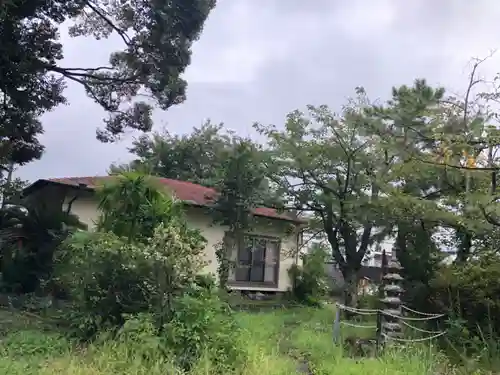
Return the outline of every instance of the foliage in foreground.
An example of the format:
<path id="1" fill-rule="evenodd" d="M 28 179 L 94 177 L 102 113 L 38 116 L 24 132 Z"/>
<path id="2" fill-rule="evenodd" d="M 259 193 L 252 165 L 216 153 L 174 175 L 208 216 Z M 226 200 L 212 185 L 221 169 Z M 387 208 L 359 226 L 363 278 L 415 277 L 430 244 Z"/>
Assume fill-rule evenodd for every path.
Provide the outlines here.
<path id="1" fill-rule="evenodd" d="M 1 277 L 0 290 L 5 293 L 32 293 L 43 287 L 43 282 L 51 278 L 53 270 L 54 258 L 58 246 L 78 228 L 82 228 L 86 226 L 80 222 L 76 216 L 44 202 L 38 201 L 29 201 L 22 204 L 6 205 L 0 208 L 0 265 Z"/>
<path id="2" fill-rule="evenodd" d="M 450 333 L 448 337 L 454 347 L 458 347 L 460 351 L 480 356 L 484 356 L 489 353 L 489 348 L 499 349 L 498 338 L 500 331 L 500 285 L 498 281 L 500 277 L 500 266 L 498 254 L 490 251 L 479 255 L 476 259 L 469 260 L 466 264 L 442 267 L 440 271 L 432 282 L 431 286 L 434 308 L 438 311 L 447 314 L 450 326 Z M 486 358 L 498 362 L 498 358 Z"/>
<path id="3" fill-rule="evenodd" d="M 314 244 L 309 253 L 301 255 L 302 261 L 302 266 L 294 265 L 289 269 L 289 275 L 292 281 L 292 296 L 300 302 L 309 305 L 319 305 L 325 297 L 330 289 L 328 281 L 328 274 L 324 263 L 330 258 L 328 253 L 320 244 Z"/>
<path id="4" fill-rule="evenodd" d="M 395 350 L 378 359 L 353 360 L 346 357 L 340 348 L 333 345 L 331 338 L 331 321 L 333 313 L 330 309 L 319 309 L 301 308 L 253 314 L 242 312 L 235 315 L 239 329 L 232 342 L 235 347 L 240 347 L 244 355 L 237 358 L 237 368 L 225 370 L 224 374 L 235 375 L 285 375 L 306 373 L 323 374 L 340 373 L 350 375 L 365 373 L 373 374 L 440 375 L 462 374 L 459 370 L 448 365 L 444 359 L 430 348 L 418 347 L 407 350 Z M 202 355 L 187 373 L 178 368 L 173 357 L 162 350 L 157 338 L 143 321 L 139 324 L 131 320 L 115 339 L 102 337 L 84 350 L 79 349 L 62 336 L 34 331 L 12 332 L 0 345 L 0 371 L 14 375 L 102 375 L 106 374 L 133 375 L 141 374 L 156 375 L 172 374 L 211 375 L 220 373 L 214 355 L 218 355 L 205 346 Z"/>
<path id="5" fill-rule="evenodd" d="M 200 232 L 188 226 L 179 203 L 150 179 L 142 175 L 129 173 L 115 177 L 113 182 L 103 187 L 100 191 L 102 213 L 98 221 L 97 230 L 93 232 L 78 232 L 68 239 L 60 250 L 57 266 L 57 277 L 53 281 L 69 293 L 71 308 L 66 317 L 72 327 L 72 331 L 79 339 L 92 340 L 108 331 L 117 341 L 129 336 L 136 340 L 148 334 L 148 343 L 154 343 L 156 350 L 170 356 L 178 366 L 186 370 L 191 368 L 207 348 L 211 351 L 222 373 L 238 364 L 239 347 L 234 345 L 234 336 L 237 332 L 229 310 L 219 297 L 215 282 L 209 278 L 199 276 L 205 264 L 203 254 L 206 242 Z"/>

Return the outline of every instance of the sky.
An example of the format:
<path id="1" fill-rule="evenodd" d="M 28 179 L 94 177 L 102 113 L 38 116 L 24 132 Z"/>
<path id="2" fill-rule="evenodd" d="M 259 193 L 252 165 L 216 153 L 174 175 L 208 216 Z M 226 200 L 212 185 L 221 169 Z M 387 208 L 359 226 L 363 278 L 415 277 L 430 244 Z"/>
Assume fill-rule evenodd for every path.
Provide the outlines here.
<path id="1" fill-rule="evenodd" d="M 254 122 L 281 126 L 287 113 L 297 109 L 304 109 L 309 104 L 327 104 L 334 110 L 340 109 L 357 86 L 364 86 L 371 99 L 387 98 L 393 86 L 412 83 L 416 78 L 426 78 L 430 84 L 443 86 L 455 93 L 464 92 L 473 57 L 483 57 L 500 46 L 500 2 L 492 0 L 415 0 L 410 2 L 398 0 L 313 0 L 218 0 L 218 5 L 210 15 L 200 39 L 193 46 L 192 64 L 186 69 L 185 77 L 188 82 L 187 101 L 168 110 L 155 112 L 155 130 L 164 127 L 173 133 L 185 134 L 209 119 L 243 135 L 255 136 L 251 128 Z M 126 162 L 133 157 L 126 151 L 135 134 L 130 134 L 117 144 L 102 144 L 95 139 L 95 130 L 102 125 L 103 111 L 87 97 L 80 86 L 69 84 L 66 93 L 69 103 L 42 117 L 45 133 L 40 139 L 47 149 L 42 159 L 19 169 L 16 176 L 33 181 L 39 178 L 104 175 L 111 162 Z M 107 62 L 110 53 L 121 48 L 118 38 L 101 41 L 85 38 L 70 38 L 64 27 L 61 31 L 65 57 L 61 65 L 68 67 L 93 67 Z M 481 67 L 481 75 L 491 79 L 500 69 L 500 52 Z"/>

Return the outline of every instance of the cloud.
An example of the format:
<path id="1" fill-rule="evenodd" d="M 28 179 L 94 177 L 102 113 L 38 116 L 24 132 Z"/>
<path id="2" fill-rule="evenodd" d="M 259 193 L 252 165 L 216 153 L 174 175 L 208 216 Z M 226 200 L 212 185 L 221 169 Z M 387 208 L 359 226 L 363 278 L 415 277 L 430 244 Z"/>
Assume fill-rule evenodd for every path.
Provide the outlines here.
<path id="1" fill-rule="evenodd" d="M 313 15 L 291 13 L 280 19 L 272 7 L 259 7 L 255 2 L 245 1 L 222 1 L 219 6 L 215 9 L 206 25 L 201 42 L 196 46 L 193 56 L 193 61 L 204 61 L 199 64 L 194 63 L 186 70 L 186 77 L 190 83 L 249 83 L 258 78 L 259 70 L 277 60 L 287 59 L 294 54 L 297 44 L 320 31 L 322 26 Z"/>
<path id="2" fill-rule="evenodd" d="M 391 0 L 381 0 L 374 2 L 368 2 L 361 0 L 356 0 L 349 2 L 342 2 L 335 14 L 333 23 L 337 29 L 345 35 L 348 35 L 351 39 L 364 40 L 368 34 L 374 37 L 381 33 L 385 33 L 392 28 L 397 20 L 398 4 L 402 3 Z"/>
<path id="3" fill-rule="evenodd" d="M 287 113 L 308 104 L 327 104 L 338 110 L 356 86 L 364 86 L 373 98 L 386 98 L 393 85 L 410 84 L 417 77 L 426 77 L 431 84 L 441 85 L 461 91 L 466 83 L 470 57 L 485 56 L 489 50 L 498 46 L 500 4 L 486 0 L 467 1 L 455 0 L 404 2 L 393 0 L 339 2 L 328 0 L 265 0 L 266 6 L 256 0 L 219 0 L 217 8 L 210 16 L 200 40 L 194 44 L 192 63 L 185 73 L 189 83 L 187 101 L 165 112 L 155 112 L 156 124 L 176 133 L 186 133 L 207 118 L 220 122 L 243 135 L 254 135 L 250 125 L 255 121 L 280 125 Z M 115 145 L 101 144 L 95 140 L 95 129 L 100 125 L 104 113 L 85 96 L 81 87 L 71 84 L 67 91 L 71 105 L 61 107 L 42 118 L 46 132 L 42 140 L 48 149 L 41 161 L 28 165 L 19 171 L 20 176 L 30 179 L 59 176 L 103 174 L 112 161 L 131 159 L 126 149 L 131 139 Z M 63 33 L 66 66 L 94 65 L 105 62 L 110 52 L 119 47 L 117 40 L 97 41 L 82 38 L 72 39 Z M 482 74 L 490 77 L 500 69 L 496 58 L 482 66 Z"/>

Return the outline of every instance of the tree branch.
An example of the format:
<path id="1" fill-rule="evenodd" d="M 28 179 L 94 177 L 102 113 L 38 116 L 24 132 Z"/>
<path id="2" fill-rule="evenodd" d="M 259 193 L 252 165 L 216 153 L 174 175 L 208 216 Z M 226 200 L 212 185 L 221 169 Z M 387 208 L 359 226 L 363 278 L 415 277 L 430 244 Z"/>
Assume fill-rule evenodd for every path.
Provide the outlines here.
<path id="1" fill-rule="evenodd" d="M 113 70 L 113 67 L 103 67 L 92 69 L 76 68 L 72 68 L 68 69 L 59 67 L 55 65 L 46 65 L 45 67 L 47 70 L 59 73 L 68 78 L 74 80 L 75 77 L 79 77 L 93 80 L 102 82 L 94 82 L 92 83 L 105 85 L 111 82 L 126 83 L 133 83 L 141 76 L 138 74 L 125 78 L 122 78 L 114 76 L 103 76 L 91 73 L 97 73 L 99 69 Z M 76 81 L 80 83 L 82 81 Z"/>
<path id="2" fill-rule="evenodd" d="M 128 48 L 131 44 L 131 40 L 130 38 L 126 33 L 126 32 L 122 30 L 118 27 L 106 16 L 102 10 L 98 9 L 98 6 L 90 1 L 87 1 L 87 6 L 101 18 L 107 25 L 111 27 L 111 29 L 118 33 L 118 34 L 127 46 Z"/>

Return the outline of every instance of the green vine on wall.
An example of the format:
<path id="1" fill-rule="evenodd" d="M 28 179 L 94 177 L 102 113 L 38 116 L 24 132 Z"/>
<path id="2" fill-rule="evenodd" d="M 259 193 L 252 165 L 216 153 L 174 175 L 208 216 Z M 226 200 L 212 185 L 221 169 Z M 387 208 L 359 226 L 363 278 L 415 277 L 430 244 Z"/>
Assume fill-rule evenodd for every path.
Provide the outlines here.
<path id="1" fill-rule="evenodd" d="M 227 286 L 231 264 L 229 257 L 228 259 L 227 249 L 224 241 L 219 241 L 215 246 L 215 251 L 217 262 L 217 272 L 219 281 L 219 285 L 221 289 L 226 290 Z"/>
<path id="2" fill-rule="evenodd" d="M 266 174 L 263 162 L 264 154 L 260 148 L 249 139 L 236 139 L 231 146 L 224 150 L 225 156 L 225 161 L 219 174 L 219 179 L 214 188 L 218 191 L 218 195 L 214 201 L 212 212 L 213 214 L 214 224 L 226 227 L 228 231 L 223 241 L 215 246 L 218 265 L 219 282 L 221 289 L 226 288 L 231 268 L 233 264 L 228 250 L 236 245 L 237 249 L 241 248 L 244 234 L 253 224 L 252 208 L 262 205 L 262 196 L 269 190 L 265 182 Z"/>

